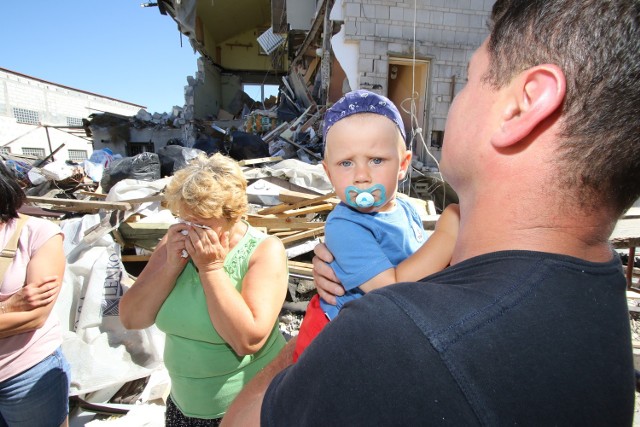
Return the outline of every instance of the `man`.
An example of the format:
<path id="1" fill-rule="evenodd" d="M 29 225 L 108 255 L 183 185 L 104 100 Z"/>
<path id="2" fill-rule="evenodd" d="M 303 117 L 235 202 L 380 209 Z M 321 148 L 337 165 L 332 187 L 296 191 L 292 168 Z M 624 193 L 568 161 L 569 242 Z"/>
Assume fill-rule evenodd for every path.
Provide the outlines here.
<path id="1" fill-rule="evenodd" d="M 277 374 L 290 359 L 290 346 L 236 399 L 222 425 L 318 425 L 429 425 L 439 423 L 454 425 L 631 425 L 633 416 L 634 373 L 622 267 L 607 240 L 618 218 L 640 195 L 640 128 L 640 2 L 633 0 L 498 0 L 492 10 L 491 34 L 470 60 L 467 86 L 458 94 L 449 112 L 440 170 L 459 196 L 461 217 L 459 236 L 450 267 L 419 282 L 393 285 L 373 292 L 344 307 L 339 316 L 326 327 L 294 365 Z"/>

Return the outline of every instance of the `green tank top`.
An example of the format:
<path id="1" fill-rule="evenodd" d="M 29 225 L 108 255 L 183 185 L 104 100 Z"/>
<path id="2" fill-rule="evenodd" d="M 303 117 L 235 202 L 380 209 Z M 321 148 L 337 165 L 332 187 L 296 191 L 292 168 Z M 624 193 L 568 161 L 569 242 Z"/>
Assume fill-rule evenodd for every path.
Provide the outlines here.
<path id="1" fill-rule="evenodd" d="M 207 308 L 205 297 L 195 265 L 190 260 L 178 278 L 176 284 L 157 314 L 156 324 L 166 335 L 164 354 L 164 362 L 171 379 L 171 397 L 175 404 L 186 416 L 207 419 L 222 417 L 233 400 L 247 382 L 277 355 L 285 344 L 285 340 L 279 331 L 277 320 L 270 335 L 262 349 L 252 355 L 238 356 L 216 331 L 211 322 Z M 248 231 L 238 244 L 230 251 L 224 263 L 224 268 L 237 290 L 241 290 L 242 280 L 248 269 L 249 260 L 255 248 L 268 236 L 248 225 Z"/>

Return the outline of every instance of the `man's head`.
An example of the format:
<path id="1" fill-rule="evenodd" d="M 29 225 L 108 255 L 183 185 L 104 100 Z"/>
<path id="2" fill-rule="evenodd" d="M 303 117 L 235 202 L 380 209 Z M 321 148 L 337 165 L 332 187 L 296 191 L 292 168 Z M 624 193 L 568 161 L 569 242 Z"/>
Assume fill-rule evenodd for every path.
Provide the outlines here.
<path id="1" fill-rule="evenodd" d="M 393 103 L 385 97 L 368 91 L 358 90 L 347 94 L 326 112 L 324 121 L 325 151 L 323 166 L 336 191 L 337 196 L 345 203 L 363 212 L 383 211 L 389 209 L 396 193 L 398 181 L 404 178 L 410 163 L 411 153 L 406 150 L 404 126 L 399 112 Z"/>
<path id="2" fill-rule="evenodd" d="M 576 198 L 572 202 L 595 206 L 603 202 L 619 213 L 630 206 L 640 195 L 640 100 L 640 2 L 635 0 L 499 0 L 494 5 L 487 48 L 489 57 L 488 71 L 484 77 L 484 82 L 496 90 L 507 85 L 523 71 L 541 64 L 555 64 L 562 70 L 566 83 L 565 99 L 560 106 L 560 140 L 557 151 L 557 179 L 561 187 L 567 188 L 567 195 Z"/>

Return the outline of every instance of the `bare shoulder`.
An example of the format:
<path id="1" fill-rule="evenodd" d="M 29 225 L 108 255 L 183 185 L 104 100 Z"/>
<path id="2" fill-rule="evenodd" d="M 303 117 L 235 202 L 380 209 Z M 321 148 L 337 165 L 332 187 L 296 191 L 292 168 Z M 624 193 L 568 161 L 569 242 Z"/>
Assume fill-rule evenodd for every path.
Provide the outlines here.
<path id="1" fill-rule="evenodd" d="M 261 257 L 266 256 L 273 258 L 282 256 L 285 254 L 285 250 L 284 245 L 280 239 L 274 236 L 269 236 L 261 242 L 260 242 L 253 255 Z"/>

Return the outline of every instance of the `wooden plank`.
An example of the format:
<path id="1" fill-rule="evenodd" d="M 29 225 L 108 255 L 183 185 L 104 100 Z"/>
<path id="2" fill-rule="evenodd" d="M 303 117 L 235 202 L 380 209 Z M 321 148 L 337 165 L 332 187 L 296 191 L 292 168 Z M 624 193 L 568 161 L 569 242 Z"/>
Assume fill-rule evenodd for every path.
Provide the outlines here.
<path id="1" fill-rule="evenodd" d="M 297 230 L 284 230 L 274 231 L 272 230 L 269 234 L 273 235 L 282 239 L 296 234 L 300 232 Z"/>
<path id="2" fill-rule="evenodd" d="M 140 198 L 123 200 L 120 202 L 124 202 L 132 204 L 139 204 L 143 203 L 159 201 L 163 201 L 164 199 L 164 195 L 162 194 L 158 194 L 156 195 L 148 196 Z"/>
<path id="3" fill-rule="evenodd" d="M 28 204 L 23 204 L 18 211 L 23 214 L 28 215 L 42 217 L 46 217 L 50 220 L 57 221 L 66 215 L 62 212 L 55 212 L 43 209 L 43 208 L 35 206 Z"/>
<path id="4" fill-rule="evenodd" d="M 282 243 L 286 244 L 296 241 L 312 237 L 315 237 L 324 234 L 324 226 L 313 229 L 301 232 L 291 236 L 281 239 Z"/>
<path id="5" fill-rule="evenodd" d="M 240 166 L 244 166 L 257 164 L 280 161 L 284 159 L 280 156 L 277 156 L 273 157 L 266 157 L 262 158 L 248 159 L 242 160 L 238 162 Z"/>
<path id="6" fill-rule="evenodd" d="M 323 116 L 327 106 L 323 106 L 319 108 L 317 112 L 312 115 L 307 121 L 298 128 L 298 132 L 305 132 L 312 126 Z"/>
<path id="7" fill-rule="evenodd" d="M 265 227 L 268 229 L 281 229 L 304 230 L 315 228 L 319 226 L 324 226 L 324 222 L 311 222 L 301 218 L 294 218 L 290 217 L 286 218 L 270 217 L 260 217 L 249 215 L 247 220 L 253 227 Z"/>
<path id="8" fill-rule="evenodd" d="M 304 79 L 305 83 L 309 84 L 309 82 L 314 73 L 317 66 L 320 60 L 319 56 L 314 56 L 313 60 L 310 63 L 304 76 Z"/>
<path id="9" fill-rule="evenodd" d="M 111 233 L 113 238 L 117 244 L 124 248 L 124 247 L 128 246 L 127 243 L 117 228 L 111 231 Z"/>
<path id="10" fill-rule="evenodd" d="M 631 207 L 623 214 L 622 219 L 631 219 L 640 218 L 640 207 Z"/>
<path id="11" fill-rule="evenodd" d="M 81 209 L 96 209 L 119 210 L 131 210 L 132 208 L 131 204 L 126 202 L 117 202 L 95 201 L 67 199 L 27 196 L 26 200 L 31 203 L 42 204 L 65 207 L 73 207 Z"/>
<path id="12" fill-rule="evenodd" d="M 305 275 L 312 276 L 313 274 L 313 265 L 310 263 L 298 262 L 289 260 L 288 263 L 290 273 Z"/>
<path id="13" fill-rule="evenodd" d="M 280 136 L 281 139 L 297 148 L 302 150 L 317 160 L 322 160 L 322 157 L 312 151 L 290 139 L 291 135 L 285 135 L 284 131 Z"/>
<path id="14" fill-rule="evenodd" d="M 267 208 L 262 210 L 257 213 L 263 215 L 272 214 L 276 214 L 291 210 L 302 208 L 311 205 L 325 201 L 328 199 L 334 198 L 335 194 L 333 192 L 322 196 L 318 196 L 310 199 L 304 200 L 291 204 L 282 204 Z"/>
<path id="15" fill-rule="evenodd" d="M 289 269 L 289 273 L 292 274 L 300 276 L 304 276 L 306 277 L 313 278 L 313 274 L 312 270 L 300 269 L 296 267 L 290 267 Z"/>
<path id="16" fill-rule="evenodd" d="M 640 247 L 640 218 L 623 219 L 618 221 L 609 239 L 615 249 L 625 249 L 633 247 Z"/>
<path id="17" fill-rule="evenodd" d="M 325 203 L 325 204 L 310 206 L 298 209 L 288 210 L 280 214 L 275 215 L 281 217 L 292 216 L 299 216 L 308 214 L 313 213 L 325 211 L 330 211 L 333 209 L 334 205 L 330 203 Z"/>
<path id="18" fill-rule="evenodd" d="M 301 268 L 312 269 L 313 269 L 313 264 L 309 262 L 305 262 L 289 260 L 288 263 L 291 266 L 296 266 Z"/>
<path id="19" fill-rule="evenodd" d="M 280 191 L 279 196 L 280 201 L 284 203 L 295 203 L 302 200 L 309 200 L 320 196 L 320 194 L 309 194 L 291 190 L 284 189 Z"/>
<path id="20" fill-rule="evenodd" d="M 288 233 L 296 233 L 300 230 L 294 230 L 287 228 L 288 229 L 282 228 L 273 228 L 269 230 L 270 235 L 271 234 L 280 236 L 280 235 Z"/>
<path id="21" fill-rule="evenodd" d="M 260 215 L 269 215 L 282 212 L 289 209 L 293 205 L 289 204 L 278 204 L 280 205 L 273 206 L 259 210 L 257 213 Z"/>
<path id="22" fill-rule="evenodd" d="M 127 247 L 137 247 L 145 249 L 151 251 L 155 250 L 156 247 L 159 242 L 159 239 L 141 239 L 139 240 L 129 241 L 126 246 Z"/>
<path id="23" fill-rule="evenodd" d="M 104 200 L 108 195 L 109 194 L 100 193 L 85 191 L 78 191 L 77 194 L 85 196 L 93 197 Z"/>
<path id="24" fill-rule="evenodd" d="M 143 248 L 153 250 L 157 244 L 166 233 L 171 224 L 165 223 L 142 223 L 144 222 L 131 223 L 123 222 L 117 229 L 128 246 L 136 245 Z"/>
<path id="25" fill-rule="evenodd" d="M 281 202 L 286 203 L 293 204 L 303 200 L 311 200 L 315 198 L 319 197 L 319 195 L 314 195 L 288 190 L 284 190 L 279 193 L 279 198 Z M 336 205 L 341 202 L 337 197 L 333 197 L 326 200 L 328 202 Z"/>
<path id="26" fill-rule="evenodd" d="M 262 140 L 266 143 L 268 143 L 285 130 L 289 127 L 289 123 L 288 122 L 284 122 L 278 126 L 274 129 L 263 136 L 262 135 Z"/>
<path id="27" fill-rule="evenodd" d="M 314 20 L 302 44 L 299 46 L 294 58 L 291 62 L 290 61 L 291 66 L 296 66 L 300 60 L 301 61 L 302 57 L 310 47 L 312 43 L 316 40 L 316 36 L 322 27 L 324 22 L 324 16 L 326 8 L 325 4 L 327 0 L 321 0 L 316 6 L 316 8 Z"/>
<path id="28" fill-rule="evenodd" d="M 121 258 L 123 262 L 145 262 L 149 260 L 150 259 L 150 255 L 122 255 Z"/>

